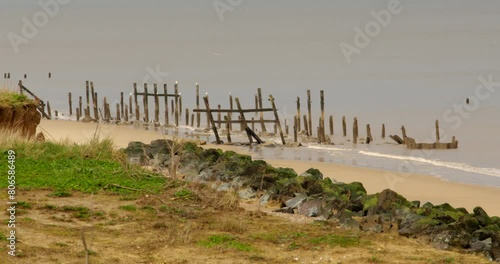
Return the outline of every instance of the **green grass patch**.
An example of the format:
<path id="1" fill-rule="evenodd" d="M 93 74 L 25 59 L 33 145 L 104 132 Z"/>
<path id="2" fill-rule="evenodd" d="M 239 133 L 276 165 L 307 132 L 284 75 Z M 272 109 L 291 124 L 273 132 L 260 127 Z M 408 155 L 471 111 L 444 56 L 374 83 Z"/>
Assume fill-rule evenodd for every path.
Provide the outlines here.
<path id="1" fill-rule="evenodd" d="M 308 237 L 308 234 L 300 232 L 284 233 L 275 232 L 271 232 L 269 233 L 264 233 L 256 234 L 252 236 L 253 238 L 262 240 L 270 242 L 276 244 L 280 244 L 293 242 L 296 239 L 301 238 Z"/>
<path id="2" fill-rule="evenodd" d="M 29 100 L 26 95 L 19 94 L 14 92 L 4 90 L 0 90 L 0 107 L 9 107 L 7 106 L 17 107 L 25 105 L 25 104 L 34 103 L 34 101 L 33 100 Z"/>
<path id="3" fill-rule="evenodd" d="M 137 209 L 138 208 L 134 205 L 122 205 L 124 206 L 120 206 L 119 209 L 127 211 L 136 211 Z"/>
<path id="4" fill-rule="evenodd" d="M 335 235 L 331 234 L 331 235 L 322 236 L 309 239 L 309 243 L 313 245 L 321 245 L 323 244 L 331 246 L 335 246 L 348 247 L 357 246 L 361 244 L 361 242 L 359 238 L 355 236 L 347 236 Z"/>
<path id="5" fill-rule="evenodd" d="M 255 250 L 252 246 L 247 243 L 239 242 L 235 237 L 228 235 L 212 235 L 205 240 L 201 240 L 196 243 L 200 246 L 208 248 L 219 247 L 223 247 L 229 249 L 233 249 L 238 251 L 247 252 L 255 251 Z"/>
<path id="6" fill-rule="evenodd" d="M 18 203 L 17 201 L 17 206 L 21 208 L 30 209 L 31 209 L 31 204 L 30 204 L 27 202 L 23 201 L 19 201 Z"/>
<path id="7" fill-rule="evenodd" d="M 30 142 L 18 140 L 2 142 L 0 152 L 5 154 L 3 158 L 7 160 L 7 151 L 12 148 L 16 153 L 16 171 L 24 177 L 17 177 L 17 187 L 21 189 L 44 189 L 48 188 L 55 191 L 51 194 L 56 197 L 64 197 L 70 195 L 70 191 L 80 191 L 86 193 L 95 193 L 105 189 L 117 193 L 126 194 L 146 192 L 159 193 L 166 185 L 167 179 L 158 174 L 145 170 L 138 166 L 126 164 L 125 155 L 115 149 L 110 139 L 100 140 L 92 140 L 84 144 L 74 144 L 66 142 Z M 2 162 L 0 166 L 0 171 L 8 171 L 8 163 Z M 8 181 L 0 181 L 0 188 L 7 188 Z M 120 188 L 119 186 L 127 187 L 132 189 Z"/>
<path id="8" fill-rule="evenodd" d="M 55 191 L 49 194 L 48 196 L 53 197 L 71 197 L 72 195 L 72 193 L 68 191 L 60 190 L 55 190 Z"/>
<path id="9" fill-rule="evenodd" d="M 174 193 L 174 196 L 180 198 L 188 198 L 192 196 L 193 194 L 189 189 L 185 188 L 182 189 Z"/>

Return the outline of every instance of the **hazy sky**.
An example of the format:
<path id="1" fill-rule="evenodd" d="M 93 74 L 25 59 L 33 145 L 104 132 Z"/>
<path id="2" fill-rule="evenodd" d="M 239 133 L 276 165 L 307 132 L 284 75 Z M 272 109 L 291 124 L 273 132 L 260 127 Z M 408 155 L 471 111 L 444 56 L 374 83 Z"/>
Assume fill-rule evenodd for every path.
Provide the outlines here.
<path id="1" fill-rule="evenodd" d="M 280 105 L 293 111 L 295 96 L 305 96 L 305 89 L 312 89 L 316 99 L 320 89 L 325 89 L 330 111 L 368 113 L 373 111 L 422 107 L 434 107 L 443 109 L 473 93 L 480 75 L 494 74 L 500 81 L 500 1 L 421 1 L 401 0 L 402 13 L 391 16 L 391 22 L 358 54 L 353 54 L 349 64 L 339 46 L 342 42 L 354 45 L 355 27 L 363 29 L 367 23 L 375 21 L 370 11 L 386 10 L 390 1 L 274 0 L 245 0 L 219 16 L 212 0 L 191 1 L 123 1 L 73 0 L 60 7 L 60 11 L 25 44 L 21 44 L 16 55 L 8 38 L 9 32 L 22 36 L 23 17 L 33 22 L 33 16 L 43 10 L 36 1 L 0 0 L 0 72 L 11 72 L 15 83 L 25 72 L 29 76 L 25 83 L 63 108 L 67 92 L 83 93 L 85 80 L 93 80 L 100 94 L 115 98 L 120 91 L 129 92 L 134 81 L 140 83 L 149 75 L 148 70 L 158 67 L 169 75 L 162 78 L 171 86 L 176 79 L 187 98 L 192 98 L 195 82 L 200 82 L 203 91 L 216 95 L 232 93 L 245 99 L 250 105 L 257 87 L 262 87 L 265 92 L 274 94 Z M 497 93 L 482 106 L 498 105 L 500 97 Z M 227 98 L 214 96 L 214 103 L 226 104 Z M 53 80 L 46 79 L 48 71 L 53 73 Z"/>

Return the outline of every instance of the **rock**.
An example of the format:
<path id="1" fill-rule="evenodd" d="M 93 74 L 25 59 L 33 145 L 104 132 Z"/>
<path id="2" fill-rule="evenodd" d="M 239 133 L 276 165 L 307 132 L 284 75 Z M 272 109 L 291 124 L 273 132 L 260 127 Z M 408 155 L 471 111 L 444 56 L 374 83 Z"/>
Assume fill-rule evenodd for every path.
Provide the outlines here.
<path id="1" fill-rule="evenodd" d="M 86 123 L 97 122 L 96 120 L 88 116 L 87 116 L 83 118 L 82 117 L 81 122 Z"/>
<path id="2" fill-rule="evenodd" d="M 145 149 L 146 145 L 144 143 L 136 141 L 134 141 L 129 143 L 127 148 L 123 151 L 126 153 L 129 163 L 134 164 L 142 164 L 145 162 L 146 158 Z"/>
<path id="3" fill-rule="evenodd" d="M 229 183 L 225 183 L 216 188 L 216 190 L 220 192 L 221 191 L 229 191 L 231 188 L 231 184 Z"/>
<path id="4" fill-rule="evenodd" d="M 480 207 L 475 207 L 473 210 L 475 218 L 476 218 L 481 226 L 486 226 L 490 224 L 491 222 L 491 220 L 487 213 Z"/>
<path id="5" fill-rule="evenodd" d="M 283 213 L 294 214 L 294 209 L 289 207 L 285 207 L 278 209 L 272 211 L 274 212 Z"/>
<path id="6" fill-rule="evenodd" d="M 298 176 L 305 177 L 309 177 L 311 176 L 317 179 L 322 180 L 323 178 L 323 174 L 317 169 L 311 168 L 309 169 L 300 175 Z"/>
<path id="7" fill-rule="evenodd" d="M 498 231 L 496 234 L 495 232 L 491 238 L 491 246 L 490 253 L 494 261 L 500 262 L 500 234 Z"/>
<path id="8" fill-rule="evenodd" d="M 274 148 L 278 146 L 278 144 L 272 141 L 268 141 L 268 142 L 263 143 L 259 145 L 259 146 L 271 148 Z"/>
<path id="9" fill-rule="evenodd" d="M 402 220 L 399 224 L 399 229 L 398 231 L 399 235 L 405 236 L 408 237 L 412 237 L 426 229 L 427 228 L 420 223 L 417 222 L 422 221 L 425 217 L 420 215 L 414 214 L 407 214 Z"/>
<path id="10" fill-rule="evenodd" d="M 411 203 L 413 207 L 418 208 L 420 207 L 420 201 L 412 201 Z"/>
<path id="11" fill-rule="evenodd" d="M 361 226 L 359 222 L 354 219 L 350 218 L 340 219 L 340 227 L 345 229 L 356 230 L 356 231 L 361 230 Z"/>
<path id="12" fill-rule="evenodd" d="M 36 142 L 45 142 L 46 139 L 45 138 L 44 134 L 41 132 L 39 132 L 36 136 Z"/>
<path id="13" fill-rule="evenodd" d="M 383 229 L 381 217 L 380 215 L 372 215 L 364 218 L 364 220 L 361 224 L 362 228 L 362 230 L 376 232 L 374 233 L 379 233 L 383 232 Z"/>
<path id="14" fill-rule="evenodd" d="M 304 215 L 310 217 L 315 217 L 319 215 L 322 204 L 322 203 L 321 199 L 316 199 L 308 201 L 298 204 L 298 214 Z"/>
<path id="15" fill-rule="evenodd" d="M 390 213 L 394 214 L 396 209 L 404 207 L 411 207 L 411 204 L 404 197 L 389 189 L 387 189 L 378 194 L 377 199 L 375 205 L 369 207 L 367 211 L 367 215 L 381 214 Z M 370 201 L 373 203 L 374 201 Z"/>
<path id="16" fill-rule="evenodd" d="M 301 203 L 308 197 L 307 194 L 301 193 L 299 194 L 298 194 L 293 198 L 285 202 L 286 207 L 295 208 Z"/>
<path id="17" fill-rule="evenodd" d="M 254 190 L 251 188 L 246 188 L 238 192 L 240 198 L 245 200 L 255 198 L 256 194 Z"/>
<path id="18" fill-rule="evenodd" d="M 268 203 L 271 197 L 271 194 L 267 193 L 265 194 L 259 199 L 259 203 L 260 205 L 264 205 Z"/>
<path id="19" fill-rule="evenodd" d="M 301 147 L 302 145 L 301 143 L 297 142 L 287 142 L 285 146 L 286 147 L 294 148 Z"/>
<path id="20" fill-rule="evenodd" d="M 472 236 L 464 230 L 455 230 L 447 229 L 435 235 L 434 233 L 432 243 L 434 247 L 441 249 L 447 249 L 451 246 L 456 247 L 466 248 L 470 243 Z"/>
<path id="21" fill-rule="evenodd" d="M 478 253 L 484 251 L 485 251 L 486 245 L 483 241 L 476 241 L 470 245 L 470 251 L 476 252 Z M 491 243 L 491 238 L 490 241 Z"/>

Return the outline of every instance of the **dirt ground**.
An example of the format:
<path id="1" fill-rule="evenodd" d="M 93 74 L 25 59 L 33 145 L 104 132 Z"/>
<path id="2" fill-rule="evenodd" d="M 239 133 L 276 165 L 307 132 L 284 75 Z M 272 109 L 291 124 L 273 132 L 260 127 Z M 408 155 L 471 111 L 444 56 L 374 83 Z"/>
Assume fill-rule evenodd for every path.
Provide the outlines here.
<path id="1" fill-rule="evenodd" d="M 485 257 L 451 251 L 438 251 L 425 242 L 401 237 L 396 234 L 378 234 L 343 230 L 334 225 L 315 221 L 310 218 L 298 218 L 287 214 L 270 213 L 270 208 L 260 208 L 253 202 L 242 202 L 241 207 L 233 208 L 231 198 L 199 186 L 190 186 L 187 195 L 179 195 L 179 188 L 171 189 L 160 195 L 119 195 L 107 193 L 95 194 L 74 193 L 69 197 L 53 197 L 50 190 L 27 190 L 19 192 L 16 215 L 17 249 L 15 258 L 8 255 L 6 246 L 0 247 L 0 263 L 85 263 L 86 253 L 83 246 L 82 231 L 89 250 L 89 263 L 262 263 L 488 263 Z M 3 224 L 0 228 L 0 233 L 7 235 L 7 213 L 1 213 L 0 219 Z M 6 191 L 1 190 L 0 200 L 6 201 Z M 7 245 L 7 241 L 3 235 L 0 243 Z M 221 237 L 227 240 L 218 241 Z"/>

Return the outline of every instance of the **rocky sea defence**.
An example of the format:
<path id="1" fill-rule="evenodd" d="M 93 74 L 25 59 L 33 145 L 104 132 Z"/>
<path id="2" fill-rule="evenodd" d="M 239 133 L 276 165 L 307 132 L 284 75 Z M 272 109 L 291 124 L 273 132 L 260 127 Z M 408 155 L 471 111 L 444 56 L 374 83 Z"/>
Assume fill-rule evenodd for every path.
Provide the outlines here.
<path id="1" fill-rule="evenodd" d="M 156 167 L 161 167 L 168 170 L 175 169 L 188 181 L 202 182 L 221 192 L 233 190 L 237 191 L 242 199 L 258 199 L 261 205 L 272 202 L 279 204 L 277 212 L 302 215 L 313 217 L 318 221 L 329 221 L 339 227 L 377 233 L 396 233 L 402 236 L 426 241 L 435 247 L 443 250 L 455 248 L 471 253 L 480 253 L 492 260 L 500 262 L 500 218 L 495 216 L 491 217 L 480 207 L 475 207 L 471 213 L 463 208 L 455 208 L 446 203 L 438 205 L 428 203 L 422 204 L 418 201 L 409 201 L 401 195 L 389 189 L 375 194 L 368 194 L 360 182 L 347 183 L 337 182 L 333 179 L 322 174 L 319 170 L 312 168 L 300 174 L 289 168 L 274 168 L 262 160 L 253 160 L 249 155 L 242 155 L 232 151 L 223 151 L 219 149 L 203 149 L 193 142 L 184 142 L 180 143 L 168 140 L 160 139 L 147 144 L 140 142 L 131 142 L 124 151 L 127 155 L 129 162 Z"/>

